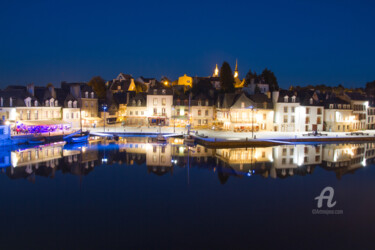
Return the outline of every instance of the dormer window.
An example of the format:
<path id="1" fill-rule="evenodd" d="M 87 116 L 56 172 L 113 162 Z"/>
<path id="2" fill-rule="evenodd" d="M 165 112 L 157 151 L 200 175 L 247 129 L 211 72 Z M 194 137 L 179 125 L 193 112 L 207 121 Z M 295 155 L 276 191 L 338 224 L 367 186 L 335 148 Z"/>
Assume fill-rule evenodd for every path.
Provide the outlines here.
<path id="1" fill-rule="evenodd" d="M 205 102 L 206 107 L 207 106 L 209 105 L 209 101 L 207 99 Z"/>
<path id="2" fill-rule="evenodd" d="M 37 107 L 38 105 L 38 101 L 36 99 L 34 102 L 34 106 Z"/>
<path id="3" fill-rule="evenodd" d="M 285 96 L 284 98 L 284 102 L 286 102 L 287 104 L 288 100 L 288 96 Z"/>
<path id="4" fill-rule="evenodd" d="M 164 89 L 162 89 L 162 94 L 166 94 L 166 90 Z"/>
<path id="5" fill-rule="evenodd" d="M 331 109 L 333 109 L 333 104 L 330 104 L 329 107 Z"/>
<path id="6" fill-rule="evenodd" d="M 94 92 L 91 92 L 91 97 L 93 100 L 94 96 Z"/>
<path id="7" fill-rule="evenodd" d="M 0 106 L 3 107 L 3 98 L 1 96 L 0 102 Z"/>
<path id="8" fill-rule="evenodd" d="M 55 100 L 55 106 L 58 106 L 58 100 Z"/>
<path id="9" fill-rule="evenodd" d="M 292 102 L 295 103 L 296 101 L 296 97 L 294 95 L 292 98 Z"/>
<path id="10" fill-rule="evenodd" d="M 72 108 L 72 101 L 68 101 L 68 108 Z"/>
<path id="11" fill-rule="evenodd" d="M 54 107 L 54 101 L 53 97 L 50 101 L 50 106 L 53 107 Z"/>
<path id="12" fill-rule="evenodd" d="M 49 100 L 46 100 L 45 102 L 45 106 L 47 106 L 48 108 L 49 104 Z"/>
<path id="13" fill-rule="evenodd" d="M 136 101 L 134 99 L 132 102 L 133 107 L 134 106 L 136 105 Z"/>
<path id="14" fill-rule="evenodd" d="M 180 104 L 180 100 L 178 98 L 177 103 L 178 107 Z"/>
<path id="15" fill-rule="evenodd" d="M 310 98 L 309 103 L 312 104 L 313 104 L 313 100 L 314 99 Z"/>
<path id="16" fill-rule="evenodd" d="M 341 109 L 341 104 L 338 104 L 338 108 Z"/>
<path id="17" fill-rule="evenodd" d="M 141 106 L 141 100 L 138 100 L 138 106 Z"/>
<path id="18" fill-rule="evenodd" d="M 73 107 L 76 108 L 77 108 L 77 101 L 74 101 L 73 103 Z"/>
<path id="19" fill-rule="evenodd" d="M 154 95 L 157 95 L 157 89 L 154 89 L 153 92 Z"/>
<path id="20" fill-rule="evenodd" d="M 10 105 L 8 106 L 12 107 L 13 105 L 13 100 L 11 96 L 10 101 Z"/>
<path id="21" fill-rule="evenodd" d="M 85 94 L 85 98 L 88 98 L 88 92 L 86 90 Z"/>
<path id="22" fill-rule="evenodd" d="M 201 100 L 198 100 L 198 106 L 201 106 Z"/>

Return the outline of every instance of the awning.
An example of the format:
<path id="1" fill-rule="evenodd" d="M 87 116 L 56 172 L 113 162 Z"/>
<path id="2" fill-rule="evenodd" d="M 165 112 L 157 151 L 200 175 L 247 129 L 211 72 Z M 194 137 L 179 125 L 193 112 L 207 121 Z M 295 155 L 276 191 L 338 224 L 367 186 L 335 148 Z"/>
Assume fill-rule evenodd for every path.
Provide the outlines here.
<path id="1" fill-rule="evenodd" d="M 17 121 L 20 123 L 26 125 L 32 126 L 49 125 L 56 125 L 69 124 L 71 123 L 63 120 L 36 120 L 34 121 Z"/>

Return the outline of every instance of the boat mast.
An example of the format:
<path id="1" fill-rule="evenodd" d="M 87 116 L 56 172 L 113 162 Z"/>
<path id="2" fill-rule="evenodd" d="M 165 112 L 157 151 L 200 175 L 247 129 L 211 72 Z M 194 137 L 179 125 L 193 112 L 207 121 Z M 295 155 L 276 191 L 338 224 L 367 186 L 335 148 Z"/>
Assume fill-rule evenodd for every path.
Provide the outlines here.
<path id="1" fill-rule="evenodd" d="M 187 134 L 190 135 L 190 130 L 191 122 L 190 124 L 191 115 L 190 111 L 191 101 L 191 94 L 193 93 L 190 93 L 189 96 L 189 101 L 188 116 L 188 130 Z"/>

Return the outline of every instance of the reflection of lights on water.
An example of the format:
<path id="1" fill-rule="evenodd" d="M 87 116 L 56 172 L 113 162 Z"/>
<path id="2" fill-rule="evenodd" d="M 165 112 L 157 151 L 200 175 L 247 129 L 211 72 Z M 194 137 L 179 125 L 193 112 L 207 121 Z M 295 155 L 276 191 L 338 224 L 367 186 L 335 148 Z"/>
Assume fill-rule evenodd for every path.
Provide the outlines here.
<path id="1" fill-rule="evenodd" d="M 363 168 L 364 167 L 366 167 L 366 161 L 365 157 L 362 161 Z"/>
<path id="2" fill-rule="evenodd" d="M 106 158 L 102 158 L 102 163 L 107 163 L 108 159 Z"/>

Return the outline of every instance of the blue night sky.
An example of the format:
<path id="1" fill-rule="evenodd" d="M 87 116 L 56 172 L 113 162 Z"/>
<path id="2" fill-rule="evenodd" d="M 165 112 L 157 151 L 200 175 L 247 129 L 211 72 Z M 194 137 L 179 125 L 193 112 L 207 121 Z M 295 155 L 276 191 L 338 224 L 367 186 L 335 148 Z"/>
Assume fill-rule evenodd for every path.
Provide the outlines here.
<path id="1" fill-rule="evenodd" d="M 239 64 L 240 77 L 243 78 L 249 69 L 259 72 L 266 67 L 275 72 L 281 87 L 293 85 L 321 84 L 336 85 L 340 83 L 348 87 L 364 86 L 366 82 L 375 80 L 374 58 L 375 54 L 374 40 L 375 36 L 375 1 L 369 1 L 184 1 L 95 1 L 22 1 L 2 0 L 0 4 L 0 88 L 12 84 L 25 84 L 33 82 L 41 86 L 51 82 L 57 85 L 62 81 L 88 81 L 92 76 L 99 75 L 107 80 L 115 78 L 119 72 L 131 74 L 135 77 L 141 76 L 161 78 L 162 74 L 174 79 L 185 73 L 192 76 L 206 76 L 211 75 L 216 63 L 221 64 L 224 60 L 229 62 L 233 68 L 237 57 Z"/>

